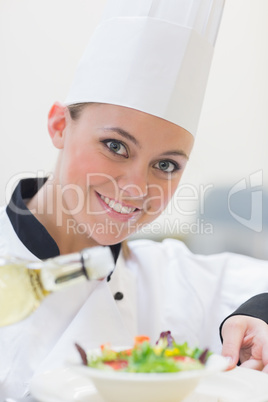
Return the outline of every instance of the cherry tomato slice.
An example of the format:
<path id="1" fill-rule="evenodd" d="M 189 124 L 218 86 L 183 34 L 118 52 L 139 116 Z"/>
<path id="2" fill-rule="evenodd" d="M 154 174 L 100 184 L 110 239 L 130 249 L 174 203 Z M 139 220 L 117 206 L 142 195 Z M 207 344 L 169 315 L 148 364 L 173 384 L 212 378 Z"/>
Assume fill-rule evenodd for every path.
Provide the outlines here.
<path id="1" fill-rule="evenodd" d="M 142 335 L 140 336 L 135 336 L 134 340 L 134 344 L 136 345 L 142 343 L 146 341 L 150 342 L 150 338 L 147 336 Z"/>
<path id="2" fill-rule="evenodd" d="M 115 370 L 118 370 L 126 368 L 128 366 L 128 362 L 127 360 L 119 359 L 121 360 L 117 360 L 107 361 L 103 363 L 109 366 Z"/>
<path id="3" fill-rule="evenodd" d="M 173 359 L 177 361 L 191 362 L 195 362 L 195 359 L 192 358 L 187 356 L 173 356 Z"/>

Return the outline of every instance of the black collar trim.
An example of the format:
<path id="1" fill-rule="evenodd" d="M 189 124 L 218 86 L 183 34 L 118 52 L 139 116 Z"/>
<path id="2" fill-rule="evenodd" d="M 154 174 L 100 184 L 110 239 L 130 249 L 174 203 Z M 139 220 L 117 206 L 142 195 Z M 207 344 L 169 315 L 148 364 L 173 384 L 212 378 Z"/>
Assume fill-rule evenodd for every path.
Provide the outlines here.
<path id="1" fill-rule="evenodd" d="M 32 198 L 39 190 L 47 180 L 47 178 L 27 178 L 29 179 L 24 179 L 19 182 L 13 193 L 10 201 L 6 209 L 7 214 L 14 229 L 18 237 L 25 246 L 27 248 L 39 259 L 45 259 L 57 256 L 60 254 L 59 249 L 56 243 L 45 228 L 35 217 L 26 206 L 24 200 Z M 113 256 L 116 263 L 121 247 L 121 243 L 120 243 L 110 246 Z"/>

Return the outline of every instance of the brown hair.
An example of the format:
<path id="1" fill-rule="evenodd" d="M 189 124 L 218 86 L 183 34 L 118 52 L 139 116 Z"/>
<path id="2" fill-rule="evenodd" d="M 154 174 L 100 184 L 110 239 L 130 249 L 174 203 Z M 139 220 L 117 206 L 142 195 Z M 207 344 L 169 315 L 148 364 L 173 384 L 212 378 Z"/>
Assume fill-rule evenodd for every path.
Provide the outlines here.
<path id="1" fill-rule="evenodd" d="M 94 103 L 87 102 L 89 103 L 80 103 L 69 105 L 67 107 L 69 111 L 70 115 L 73 120 L 77 120 L 79 117 L 84 108 L 89 105 Z"/>
<path id="2" fill-rule="evenodd" d="M 80 103 L 69 105 L 67 107 L 69 111 L 71 117 L 74 121 L 78 119 L 81 113 L 86 106 L 94 104 L 94 102 L 89 102 L 85 103 Z M 125 241 L 122 241 L 121 246 L 123 257 L 126 259 L 130 258 L 131 252 L 126 239 Z"/>

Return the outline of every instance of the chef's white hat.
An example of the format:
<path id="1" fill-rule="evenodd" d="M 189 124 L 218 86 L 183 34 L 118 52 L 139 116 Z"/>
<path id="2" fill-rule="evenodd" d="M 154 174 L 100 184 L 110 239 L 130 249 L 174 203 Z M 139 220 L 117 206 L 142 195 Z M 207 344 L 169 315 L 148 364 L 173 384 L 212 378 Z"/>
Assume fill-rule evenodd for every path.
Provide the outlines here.
<path id="1" fill-rule="evenodd" d="M 66 104 L 93 102 L 105 103 L 130 107 L 162 118 L 181 126 L 195 136 L 202 105 L 215 42 L 220 22 L 224 4 L 224 0 L 108 0 L 103 19 L 96 29 L 77 69 L 73 83 L 66 100 Z"/>

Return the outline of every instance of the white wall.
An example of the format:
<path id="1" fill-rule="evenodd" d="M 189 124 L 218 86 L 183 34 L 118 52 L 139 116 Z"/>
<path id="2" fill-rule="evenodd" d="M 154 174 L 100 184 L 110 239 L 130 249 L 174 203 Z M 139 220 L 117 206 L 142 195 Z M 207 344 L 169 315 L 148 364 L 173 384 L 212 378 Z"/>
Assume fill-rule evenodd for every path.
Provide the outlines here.
<path id="1" fill-rule="evenodd" d="M 29 172 L 50 171 L 55 163 L 56 153 L 50 142 L 46 127 L 46 119 L 49 108 L 55 100 L 64 101 L 76 65 L 92 31 L 100 17 L 106 0 L 0 0 L 0 131 L 1 135 L 0 158 L 1 162 L 0 177 L 0 203 L 5 202 L 7 183 L 11 183 L 20 173 L 23 177 Z M 267 47 L 268 33 L 268 0 L 227 0 L 219 34 L 197 138 L 194 150 L 182 183 L 192 183 L 197 190 L 206 185 L 221 186 L 231 186 L 243 178 L 248 179 L 254 172 L 263 170 L 263 183 L 267 187 L 268 177 L 267 150 L 268 146 L 268 73 L 268 51 Z M 185 215 L 182 219 L 193 219 Z"/>
<path id="2" fill-rule="evenodd" d="M 253 172 L 260 169 L 264 169 L 264 177 L 267 184 L 268 163 L 267 163 L 268 135 L 268 49 L 267 45 L 268 37 L 268 0 L 227 0 L 215 52 L 195 148 L 192 158 L 192 162 L 187 174 L 197 182 L 218 182 L 233 183 L 241 178 L 249 175 Z"/>
<path id="3" fill-rule="evenodd" d="M 0 0 L 0 134 L 1 138 L 0 155 L 1 166 L 0 173 L 0 205 L 5 201 L 6 183 L 14 180 L 18 175 L 33 174 L 38 170 L 47 172 L 53 169 L 57 153 L 52 147 L 47 131 L 47 114 L 54 101 L 64 101 L 78 61 L 82 54 L 90 36 L 101 16 L 106 0 Z"/>
<path id="4" fill-rule="evenodd" d="M 262 211 L 260 198 L 251 198 L 259 196 L 258 191 L 264 192 L 268 190 L 268 48 L 268 0 L 227 0 L 216 47 L 196 143 L 188 168 L 183 179 L 184 184 L 194 183 L 200 199 L 189 208 L 191 212 L 196 210 L 197 214 L 186 217 L 176 216 L 182 221 L 187 219 L 196 224 L 185 239 L 189 247 L 195 252 L 208 254 L 227 250 L 241 253 L 268 260 L 268 198 L 263 198 Z M 245 179 L 247 187 L 256 185 L 262 174 L 262 186 L 252 187 L 249 200 L 245 191 L 240 192 L 241 208 L 234 211 L 245 218 L 248 227 L 230 216 L 226 199 L 222 209 L 218 208 L 218 215 L 222 214 L 227 219 L 212 219 L 213 235 L 202 233 L 202 223 L 197 217 L 209 220 L 206 209 L 212 208 L 202 198 L 202 188 L 210 188 L 224 187 L 229 191 L 238 183 Z M 181 202 L 182 208 L 186 209 L 186 202 Z M 201 210 L 204 206 L 206 212 L 202 215 Z M 206 194 L 211 194 L 209 189 Z M 253 214 L 256 218 L 254 223 Z M 258 227 L 261 222 L 262 228 Z"/>

